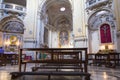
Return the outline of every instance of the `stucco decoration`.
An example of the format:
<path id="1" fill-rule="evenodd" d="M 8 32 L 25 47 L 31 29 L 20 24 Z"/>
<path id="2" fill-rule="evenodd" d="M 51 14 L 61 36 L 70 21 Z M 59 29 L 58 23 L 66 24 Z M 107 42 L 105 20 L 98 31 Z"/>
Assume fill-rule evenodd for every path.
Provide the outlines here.
<path id="1" fill-rule="evenodd" d="M 92 31 L 97 30 L 98 30 L 100 25 L 104 23 L 109 23 L 111 27 L 115 27 L 114 21 L 114 17 L 113 14 L 108 11 L 105 10 L 97 12 L 89 18 L 88 23 L 89 30 L 94 30 Z"/>
<path id="2" fill-rule="evenodd" d="M 0 22 L 0 29 L 2 32 L 15 33 L 19 33 L 23 34 L 24 32 L 24 25 L 22 21 L 16 17 L 14 16 L 11 16 L 3 18 Z"/>

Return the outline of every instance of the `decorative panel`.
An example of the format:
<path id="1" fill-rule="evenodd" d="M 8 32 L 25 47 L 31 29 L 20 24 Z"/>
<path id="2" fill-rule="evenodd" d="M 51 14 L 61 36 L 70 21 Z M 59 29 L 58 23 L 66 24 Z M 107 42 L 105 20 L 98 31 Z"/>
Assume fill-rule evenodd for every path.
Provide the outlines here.
<path id="1" fill-rule="evenodd" d="M 88 23 L 90 31 L 91 30 L 98 30 L 99 26 L 104 23 L 106 22 L 110 24 L 111 27 L 115 27 L 114 18 L 113 14 L 108 11 L 103 10 L 103 11 L 96 12 L 95 14 L 90 17 Z"/>
<path id="2" fill-rule="evenodd" d="M 59 43 L 60 47 L 65 47 L 69 45 L 69 36 L 68 31 L 64 30 L 60 32 L 59 35 Z"/>
<path id="3" fill-rule="evenodd" d="M 108 24 L 103 24 L 102 26 L 101 24 L 100 31 L 101 43 L 112 43 L 111 32 L 110 25 Z"/>
<path id="4" fill-rule="evenodd" d="M 21 34 L 7 33 L 3 33 L 3 40 L 4 48 L 5 52 L 18 52 L 18 49 L 21 48 L 23 40 L 23 36 Z"/>
<path id="5" fill-rule="evenodd" d="M 7 23 L 3 25 L 2 31 L 5 32 L 9 32 L 20 33 L 24 33 L 24 28 L 23 30 L 24 25 L 17 21 L 7 21 L 9 22 L 5 22 Z"/>

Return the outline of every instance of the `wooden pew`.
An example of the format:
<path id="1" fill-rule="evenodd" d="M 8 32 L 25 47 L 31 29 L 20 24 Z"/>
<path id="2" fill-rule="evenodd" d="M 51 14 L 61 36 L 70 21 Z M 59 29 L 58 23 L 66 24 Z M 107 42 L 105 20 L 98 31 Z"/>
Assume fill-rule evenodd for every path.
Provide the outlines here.
<path id="1" fill-rule="evenodd" d="M 46 65 L 48 69 L 53 69 L 53 65 L 55 69 L 58 70 L 58 68 L 61 68 L 61 69 L 67 69 L 68 68 L 70 69 L 71 68 L 71 69 L 81 69 L 81 71 L 83 71 L 83 69 L 81 63 L 80 62 L 82 61 L 82 58 L 81 58 L 83 56 L 79 55 L 79 52 L 69 52 L 67 51 L 67 52 L 54 52 L 52 53 L 52 56 L 57 56 L 50 62 L 50 60 L 48 59 L 47 60 L 37 60 L 37 61 L 41 61 L 41 63 L 44 63 L 44 62 L 42 62 L 42 61 L 46 61 L 47 64 L 49 64 L 49 65 Z M 43 68 L 47 68 L 45 66 L 43 67 L 43 66 L 40 66 L 40 67 L 34 67 L 32 68 L 33 71 L 37 70 L 36 70 L 41 68 L 43 69 Z M 64 59 L 64 57 L 65 55 L 69 55 L 72 58 L 72 60 L 71 59 Z M 70 67 L 63 67 L 63 66 L 68 66 L 68 64 L 73 64 L 74 66 L 71 67 L 70 65 L 69 65 Z M 79 66 L 78 63 L 76 63 L 76 60 L 78 60 L 79 59 Z M 72 61 L 73 63 L 71 63 Z M 53 62 L 54 64 L 52 64 Z M 25 64 L 25 66 L 27 65 Z M 55 64 L 57 64 L 56 66 Z M 78 68 L 78 66 L 80 67 Z M 79 59 L 80 56 L 80 59 Z M 61 65 L 64 64 L 64 65 Z M 26 70 L 26 69 L 23 69 Z M 27 61 L 27 62 L 29 62 Z M 30 61 L 30 62 L 32 62 Z M 48 54 L 49 55 L 49 54 Z M 75 60 L 75 61 L 74 60 Z M 74 62 L 73 61 L 74 61 Z M 25 62 L 26 63 L 26 62 Z M 69 63 L 68 62 L 69 62 Z M 51 64 L 50 63 L 51 63 Z M 52 65 L 51 64 L 52 64 Z M 67 64 L 67 65 L 66 64 Z M 49 67 L 48 67 L 49 66 Z M 76 67 L 77 66 L 77 67 Z M 26 68 L 26 67 L 25 68 Z"/>
<path id="2" fill-rule="evenodd" d="M 62 76 L 76 76 L 85 77 L 85 80 L 90 80 L 90 74 L 89 73 L 79 72 L 69 72 L 71 71 L 67 72 L 58 72 L 54 71 L 56 72 L 44 71 L 45 72 L 41 71 L 43 72 L 15 72 L 9 73 L 12 75 L 12 79 L 14 79 L 19 76 L 26 75 L 43 75 L 48 76 L 48 80 L 52 79 L 51 78 L 51 76 L 61 75 Z"/>
<path id="3" fill-rule="evenodd" d="M 81 65 L 83 69 L 83 73 L 82 71 L 78 72 L 79 71 L 75 72 L 77 71 L 73 72 L 68 72 L 66 73 L 65 71 L 61 72 L 62 71 L 54 72 L 53 71 L 51 72 L 46 73 L 46 75 L 57 75 L 55 74 L 60 75 L 72 75 L 72 74 L 77 76 L 78 75 L 86 75 L 86 79 L 87 80 L 90 80 L 88 79 L 87 79 L 88 75 L 87 77 L 88 74 L 87 69 L 88 60 L 87 53 L 87 48 L 23 48 L 25 49 L 20 49 L 19 58 L 19 72 L 14 72 L 16 73 L 12 72 L 12 74 L 11 72 L 12 76 L 19 75 L 28 75 L 26 74 L 34 75 L 38 73 L 34 72 L 35 73 L 28 72 L 26 73 L 22 72 L 22 64 L 25 64 L 25 68 L 27 63 L 37 63 L 42 64 L 40 63 L 55 64 L 74 64 Z M 49 59 L 41 60 L 35 59 L 37 60 L 22 60 L 22 52 L 25 51 L 35 51 L 35 53 L 39 51 L 41 53 L 45 53 L 43 52 L 50 54 L 51 58 Z M 61 55 L 76 55 L 76 57 L 71 59 L 68 59 L 64 57 L 61 58 Z M 38 75 L 42 75 L 44 73 L 41 73 L 41 70 Z M 59 58 L 54 58 L 54 56 L 56 56 Z M 66 68 L 68 68 L 67 66 Z M 71 68 L 73 68 L 72 66 Z"/>
<path id="4" fill-rule="evenodd" d="M 3 53 L 1 53 L 0 56 L 0 66 L 5 66 L 6 64 L 6 58 L 5 58 Z"/>
<path id="5" fill-rule="evenodd" d="M 109 55 L 107 54 L 95 54 L 95 64 L 99 66 L 103 65 L 107 66 L 108 59 Z"/>
<path id="6" fill-rule="evenodd" d="M 118 53 L 114 52 L 114 53 L 100 54 L 102 53 L 96 54 L 88 54 L 88 60 L 94 62 L 92 63 L 98 66 L 105 65 L 105 67 L 116 68 L 114 67 L 119 66 L 120 62 L 120 53 Z"/>
<path id="7" fill-rule="evenodd" d="M 91 65 L 93 64 L 94 66 L 95 62 L 95 53 L 89 53 L 88 56 L 88 64 Z"/>
<path id="8" fill-rule="evenodd" d="M 115 68 L 117 66 L 119 66 L 119 62 L 120 56 L 119 58 L 119 53 L 109 53 L 108 56 L 109 54 L 108 59 L 108 67 Z"/>

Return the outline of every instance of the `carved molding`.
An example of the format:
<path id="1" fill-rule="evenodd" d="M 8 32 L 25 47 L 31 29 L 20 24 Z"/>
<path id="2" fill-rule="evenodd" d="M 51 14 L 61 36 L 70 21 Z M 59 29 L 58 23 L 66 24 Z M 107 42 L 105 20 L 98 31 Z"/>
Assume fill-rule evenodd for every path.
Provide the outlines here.
<path id="1" fill-rule="evenodd" d="M 99 8 L 105 7 L 106 6 L 110 8 L 111 8 L 113 0 L 87 0 L 86 5 L 86 7 L 87 5 L 86 10 L 90 11 L 95 10 Z"/>
<path id="2" fill-rule="evenodd" d="M 88 20 L 88 26 L 89 30 L 97 30 L 100 25 L 104 23 L 109 23 L 111 27 L 115 27 L 114 19 L 115 21 L 115 19 L 113 14 L 109 11 L 102 10 L 104 11 L 95 12 Z"/>

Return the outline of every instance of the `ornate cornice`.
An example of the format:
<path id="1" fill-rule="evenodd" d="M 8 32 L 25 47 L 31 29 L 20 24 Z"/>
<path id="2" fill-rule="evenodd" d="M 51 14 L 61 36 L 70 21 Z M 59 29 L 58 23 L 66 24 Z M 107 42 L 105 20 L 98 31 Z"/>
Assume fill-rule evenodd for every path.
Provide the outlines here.
<path id="1" fill-rule="evenodd" d="M 112 4 L 113 0 L 88 0 L 86 3 L 86 7 L 87 5 L 86 10 L 86 11 L 88 14 L 92 11 L 97 11 L 98 9 L 106 7 L 111 8 L 112 6 Z M 89 3 L 90 1 L 94 1 L 94 3 L 90 5 Z"/>

